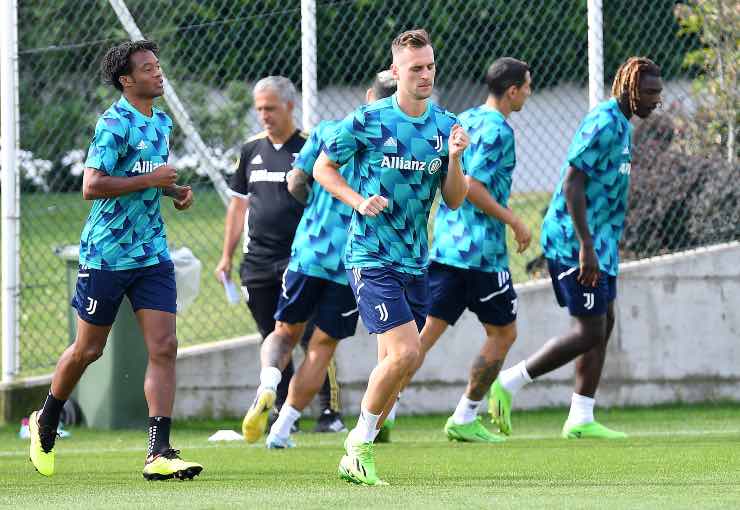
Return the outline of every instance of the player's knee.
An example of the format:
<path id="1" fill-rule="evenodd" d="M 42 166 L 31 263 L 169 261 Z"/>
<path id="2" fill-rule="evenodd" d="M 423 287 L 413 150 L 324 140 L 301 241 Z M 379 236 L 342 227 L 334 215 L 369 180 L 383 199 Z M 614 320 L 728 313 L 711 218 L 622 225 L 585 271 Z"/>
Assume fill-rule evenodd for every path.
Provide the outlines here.
<path id="1" fill-rule="evenodd" d="M 517 331 L 515 323 L 510 323 L 512 324 L 499 328 L 494 332 L 488 332 L 488 340 L 496 343 L 503 348 L 509 349 L 514 343 L 517 337 Z"/>
<path id="2" fill-rule="evenodd" d="M 605 343 L 607 334 L 607 318 L 604 316 L 584 318 L 577 321 L 576 333 L 578 343 L 580 344 L 581 352 L 585 352 L 593 348 L 601 345 Z"/>
<path id="3" fill-rule="evenodd" d="M 337 344 L 337 340 L 332 337 L 328 334 L 322 330 L 316 327 L 310 341 L 311 343 L 324 349 L 334 348 Z"/>
<path id="4" fill-rule="evenodd" d="M 173 334 L 166 334 L 168 335 L 163 335 L 154 341 L 150 342 L 149 351 L 149 359 L 161 362 L 175 362 L 177 355 L 177 348 L 178 344 L 176 336 Z"/>
<path id="5" fill-rule="evenodd" d="M 301 338 L 303 331 L 303 324 L 291 324 L 280 321 L 276 321 L 274 335 L 278 337 L 278 341 L 286 343 L 295 346 Z"/>
<path id="6" fill-rule="evenodd" d="M 72 353 L 74 360 L 78 363 L 86 366 L 96 361 L 102 356 L 104 349 L 104 345 L 93 345 L 81 346 L 75 343 Z"/>
<path id="7" fill-rule="evenodd" d="M 392 356 L 392 358 L 395 363 L 402 371 L 407 372 L 414 368 L 420 356 L 420 347 L 417 343 L 412 345 L 408 345 L 396 350 L 396 351 Z"/>
<path id="8" fill-rule="evenodd" d="M 516 323 L 514 321 L 508 325 L 502 326 L 485 325 L 487 349 L 493 349 L 499 352 L 508 352 L 514 343 L 517 337 Z"/>
<path id="9" fill-rule="evenodd" d="M 600 331 L 587 330 L 581 331 L 577 338 L 578 352 L 583 353 L 587 352 L 592 349 L 601 345 L 605 342 L 605 335 Z"/>

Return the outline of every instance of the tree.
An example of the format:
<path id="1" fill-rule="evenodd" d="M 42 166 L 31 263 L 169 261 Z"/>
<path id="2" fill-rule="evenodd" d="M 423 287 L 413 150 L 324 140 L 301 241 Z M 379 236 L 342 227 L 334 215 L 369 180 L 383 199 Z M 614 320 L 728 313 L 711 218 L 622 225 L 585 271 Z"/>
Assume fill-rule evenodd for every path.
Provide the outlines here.
<path id="1" fill-rule="evenodd" d="M 681 26 L 681 34 L 697 34 L 705 47 L 687 53 L 684 59 L 685 66 L 698 66 L 703 72 L 694 82 L 694 90 L 697 97 L 698 107 L 695 118 L 699 122 L 695 122 L 689 127 L 694 132 L 696 145 L 699 150 L 725 145 L 726 149 L 726 160 L 733 167 L 737 158 L 736 138 L 738 111 L 740 105 L 737 76 L 740 53 L 737 46 L 740 42 L 740 4 L 733 0 L 692 0 L 676 5 L 675 15 Z"/>

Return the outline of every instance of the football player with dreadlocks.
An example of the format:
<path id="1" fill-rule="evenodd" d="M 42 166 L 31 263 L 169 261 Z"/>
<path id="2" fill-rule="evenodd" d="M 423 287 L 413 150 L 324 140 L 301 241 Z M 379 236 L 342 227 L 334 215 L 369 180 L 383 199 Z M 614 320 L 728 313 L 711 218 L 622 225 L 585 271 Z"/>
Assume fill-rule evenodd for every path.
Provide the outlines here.
<path id="1" fill-rule="evenodd" d="M 511 434 L 511 408 L 513 396 L 525 385 L 573 360 L 576 364 L 575 386 L 569 414 L 561 433 L 565 438 L 624 438 L 625 434 L 608 428 L 595 421 L 593 412 L 596 392 L 604 364 L 607 343 L 614 326 L 614 306 L 619 258 L 618 244 L 622 234 L 627 204 L 630 173 L 632 127 L 629 120 L 633 115 L 646 119 L 660 104 L 662 88 L 660 67 L 645 57 L 630 57 L 618 70 L 612 86 L 612 98 L 597 105 L 583 120 L 573 139 L 556 189 L 543 222 L 541 241 L 559 306 L 567 307 L 574 320 L 572 330 L 550 340 L 530 357 L 501 373 L 491 389 L 489 407 L 493 420 L 503 434 Z"/>

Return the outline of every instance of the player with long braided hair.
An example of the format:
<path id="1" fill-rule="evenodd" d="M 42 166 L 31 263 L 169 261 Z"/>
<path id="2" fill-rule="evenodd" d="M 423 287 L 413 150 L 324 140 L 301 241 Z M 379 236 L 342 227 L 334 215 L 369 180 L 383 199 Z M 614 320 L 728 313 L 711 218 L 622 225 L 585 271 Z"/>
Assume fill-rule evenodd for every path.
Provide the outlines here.
<path id="1" fill-rule="evenodd" d="M 606 427 L 594 420 L 595 395 L 603 368 L 607 343 L 614 326 L 614 306 L 619 258 L 618 244 L 623 230 L 629 186 L 632 126 L 628 120 L 634 115 L 646 119 L 660 104 L 662 85 L 660 67 L 645 57 L 631 57 L 617 70 L 612 89 L 612 98 L 597 105 L 583 120 L 571 143 L 558 186 L 554 193 L 543 223 L 541 241 L 559 306 L 567 306 L 575 324 L 569 332 L 553 338 L 527 359 L 501 373 L 491 390 L 489 405 L 493 420 L 504 434 L 511 434 L 510 412 L 513 395 L 527 384 L 575 359 L 576 363 L 575 386 L 569 414 L 562 431 L 563 436 L 569 438 L 623 438 L 625 434 Z"/>

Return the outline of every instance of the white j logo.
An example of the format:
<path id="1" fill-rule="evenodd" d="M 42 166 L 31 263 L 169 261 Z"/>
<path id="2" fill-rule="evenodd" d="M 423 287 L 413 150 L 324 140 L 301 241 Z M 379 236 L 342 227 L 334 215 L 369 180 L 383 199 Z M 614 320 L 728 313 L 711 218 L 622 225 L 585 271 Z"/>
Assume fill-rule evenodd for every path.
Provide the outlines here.
<path id="1" fill-rule="evenodd" d="M 594 306 L 595 302 L 594 295 L 593 293 L 584 293 L 585 301 L 584 306 L 587 310 L 591 310 Z"/>
<path id="2" fill-rule="evenodd" d="M 93 315 L 95 313 L 98 301 L 94 299 L 88 297 L 87 299 L 88 301 L 88 305 L 85 310 L 89 315 Z"/>
<path id="3" fill-rule="evenodd" d="M 380 305 L 376 305 L 375 308 L 379 313 L 379 319 L 385 323 L 388 319 L 388 312 L 385 303 L 381 303 Z"/>

